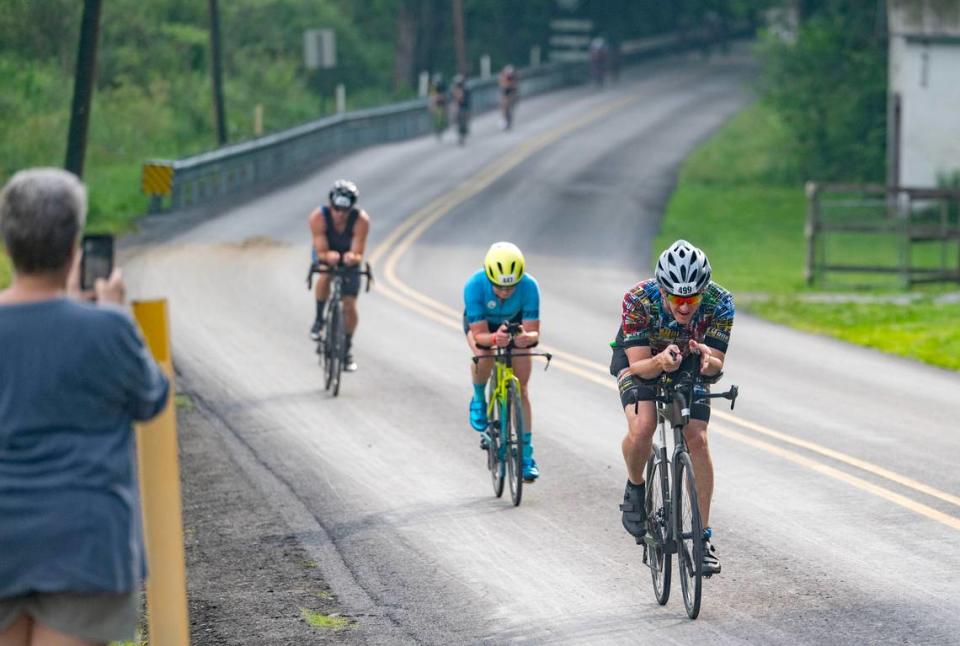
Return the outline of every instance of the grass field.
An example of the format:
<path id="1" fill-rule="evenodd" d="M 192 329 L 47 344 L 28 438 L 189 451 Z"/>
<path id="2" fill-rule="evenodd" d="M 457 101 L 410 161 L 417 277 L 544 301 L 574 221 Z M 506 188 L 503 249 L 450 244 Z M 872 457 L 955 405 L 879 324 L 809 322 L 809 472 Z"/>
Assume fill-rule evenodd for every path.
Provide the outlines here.
<path id="1" fill-rule="evenodd" d="M 842 293 L 855 291 L 858 296 L 885 295 L 900 290 L 895 279 L 872 276 L 829 277 L 828 289 L 837 293 L 837 303 L 807 302 L 812 293 L 803 280 L 805 241 L 803 232 L 806 203 L 802 183 L 790 165 L 790 142 L 772 114 L 760 105 L 753 105 L 739 114 L 692 155 L 685 164 L 653 248 L 661 249 L 677 238 L 685 238 L 704 249 L 711 259 L 715 280 L 740 296 L 741 308 L 777 322 L 956 370 L 960 368 L 960 305 L 939 302 L 934 298 L 942 292 L 956 290 L 956 285 L 922 289 L 923 297 L 904 304 L 843 301 Z M 895 263 L 897 256 L 897 240 L 890 236 L 860 235 L 828 239 L 827 254 L 870 263 Z M 930 266 L 939 262 L 939 249 L 929 248 L 916 250 L 917 264 Z M 956 251 L 952 251 L 947 263 L 956 263 Z M 870 288 L 861 287 L 869 280 Z"/>

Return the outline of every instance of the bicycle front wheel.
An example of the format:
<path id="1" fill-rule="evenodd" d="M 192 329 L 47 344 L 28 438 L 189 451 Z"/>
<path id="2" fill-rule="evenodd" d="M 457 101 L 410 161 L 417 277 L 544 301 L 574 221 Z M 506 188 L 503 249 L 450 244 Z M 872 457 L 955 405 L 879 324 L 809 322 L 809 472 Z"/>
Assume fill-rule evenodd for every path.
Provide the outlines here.
<path id="1" fill-rule="evenodd" d="M 328 333 L 329 340 L 327 362 L 327 389 L 331 391 L 334 398 L 339 394 L 346 340 L 342 304 L 338 301 L 331 309 Z"/>
<path id="2" fill-rule="evenodd" d="M 644 538 L 644 563 L 650 568 L 655 597 L 659 605 L 665 605 L 669 599 L 672 569 L 672 555 L 666 544 L 670 538 L 670 513 L 669 480 L 670 462 L 666 460 L 665 450 L 661 447 L 648 460 L 645 477 L 646 484 L 645 505 L 647 521 L 647 532 Z"/>
<path id="3" fill-rule="evenodd" d="M 499 498 L 503 493 L 505 481 L 505 462 L 502 455 L 503 448 L 501 441 L 499 414 L 499 405 L 494 405 L 493 410 L 493 415 L 488 424 L 487 431 L 489 438 L 487 453 L 487 463 L 495 496 Z M 488 387 L 487 401 L 491 402 L 494 398 L 495 377 L 491 377 Z"/>
<path id="4" fill-rule="evenodd" d="M 506 456 L 511 496 L 514 507 L 521 503 L 523 482 L 523 448 L 522 439 L 525 428 L 523 418 L 522 403 L 518 388 L 515 383 L 511 383 L 508 392 L 508 399 L 506 409 L 506 445 L 507 449 Z"/>
<path id="5" fill-rule="evenodd" d="M 703 530 L 700 514 L 693 468 L 689 454 L 681 452 L 675 466 L 674 507 L 674 514 L 678 553 L 677 560 L 685 608 L 689 617 L 694 620 L 700 612 L 702 588 Z"/>

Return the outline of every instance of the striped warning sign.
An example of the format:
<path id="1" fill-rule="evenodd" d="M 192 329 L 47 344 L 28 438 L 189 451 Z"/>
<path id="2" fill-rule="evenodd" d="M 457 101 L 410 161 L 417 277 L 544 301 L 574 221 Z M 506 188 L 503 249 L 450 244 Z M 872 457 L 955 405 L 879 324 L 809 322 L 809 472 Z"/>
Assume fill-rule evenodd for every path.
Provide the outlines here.
<path id="1" fill-rule="evenodd" d="M 173 181 L 174 171 L 172 164 L 168 162 L 148 162 L 143 164 L 142 183 L 142 190 L 146 195 L 167 196 L 171 194 Z"/>

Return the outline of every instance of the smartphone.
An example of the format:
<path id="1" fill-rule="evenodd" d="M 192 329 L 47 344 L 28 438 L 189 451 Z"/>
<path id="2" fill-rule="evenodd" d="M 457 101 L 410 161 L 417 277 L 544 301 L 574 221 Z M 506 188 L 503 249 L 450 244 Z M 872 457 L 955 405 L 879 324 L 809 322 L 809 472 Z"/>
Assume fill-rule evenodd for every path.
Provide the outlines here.
<path id="1" fill-rule="evenodd" d="M 108 278 L 114 267 L 114 239 L 112 235 L 94 234 L 83 235 L 81 242 L 81 290 L 92 290 L 98 278 Z"/>

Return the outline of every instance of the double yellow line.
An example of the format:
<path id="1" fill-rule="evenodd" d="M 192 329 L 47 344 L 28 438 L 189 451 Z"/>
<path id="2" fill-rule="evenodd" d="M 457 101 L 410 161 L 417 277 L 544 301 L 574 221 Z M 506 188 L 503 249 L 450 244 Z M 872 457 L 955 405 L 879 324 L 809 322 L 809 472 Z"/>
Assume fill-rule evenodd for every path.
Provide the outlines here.
<path id="1" fill-rule="evenodd" d="M 520 146 L 505 157 L 491 164 L 453 190 L 437 198 L 402 222 L 369 256 L 373 264 L 385 257 L 383 274 L 387 288 L 378 290 L 392 300 L 438 323 L 460 331 L 463 313 L 405 284 L 397 274 L 397 263 L 426 230 L 456 207 L 485 189 L 502 176 L 541 150 L 565 136 L 639 100 L 631 96 L 605 104 L 571 122 L 542 134 Z M 713 423 L 711 429 L 722 436 L 764 451 L 879 497 L 959 531 L 960 517 L 951 515 L 808 456 L 744 433 Z M 736 425 L 742 429 L 804 450 L 843 464 L 941 501 L 960 507 L 960 497 L 956 496 L 848 454 L 780 432 L 720 410 L 714 410 L 711 416 Z M 616 386 L 605 365 L 541 344 L 541 348 L 553 354 L 555 367 L 615 391 Z"/>

